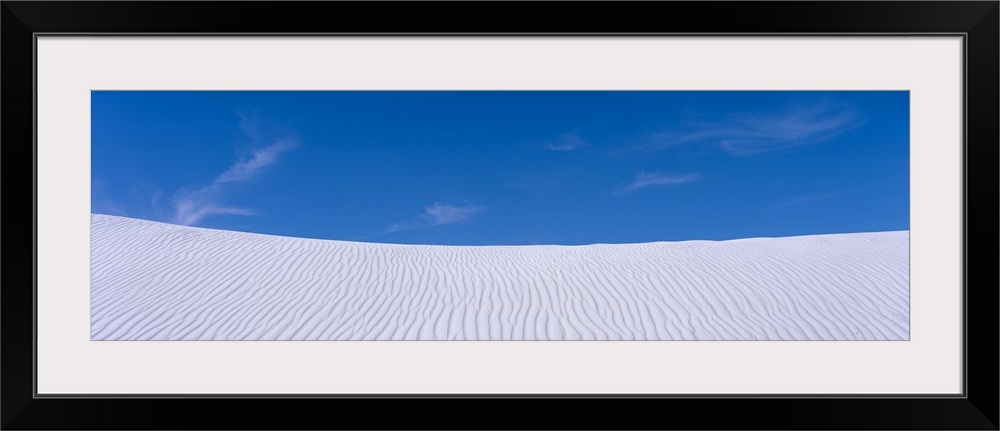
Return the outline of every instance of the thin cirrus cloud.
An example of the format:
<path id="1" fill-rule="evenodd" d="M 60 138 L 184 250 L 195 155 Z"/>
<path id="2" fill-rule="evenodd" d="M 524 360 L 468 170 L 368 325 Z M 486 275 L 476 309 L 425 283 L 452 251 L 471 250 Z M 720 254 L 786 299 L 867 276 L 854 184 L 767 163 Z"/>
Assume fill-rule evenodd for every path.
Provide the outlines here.
<path id="1" fill-rule="evenodd" d="M 864 122 L 864 118 L 849 106 L 825 104 L 818 104 L 808 107 L 798 107 L 775 113 L 733 114 L 723 120 L 690 122 L 688 128 L 698 130 L 675 131 L 657 134 L 644 149 L 650 150 L 659 150 L 694 143 L 715 143 L 729 154 L 736 156 L 747 156 L 816 143 L 861 126 Z"/>
<path id="2" fill-rule="evenodd" d="M 800 195 L 776 204 L 771 208 L 778 209 L 794 205 L 804 204 L 835 199 L 855 194 L 868 192 L 874 190 L 898 183 L 901 179 L 902 181 L 909 177 L 905 174 L 897 174 L 876 182 L 861 186 L 845 188 L 829 192 Z"/>
<path id="3" fill-rule="evenodd" d="M 456 206 L 437 203 L 424 208 L 424 213 L 412 219 L 394 223 L 389 226 L 382 234 L 386 234 L 399 231 L 426 228 L 441 225 L 453 224 L 467 219 L 484 210 L 484 207 L 471 205 L 467 206 Z"/>
<path id="4" fill-rule="evenodd" d="M 562 152 L 569 151 L 574 151 L 588 145 L 582 138 L 575 134 L 565 134 L 553 141 L 545 144 L 546 148 L 552 151 L 558 151 Z"/>
<path id="5" fill-rule="evenodd" d="M 633 181 L 620 187 L 615 193 L 621 195 L 631 193 L 641 189 L 652 187 L 663 187 L 674 186 L 697 181 L 701 179 L 701 174 L 675 174 L 671 175 L 660 173 L 655 173 L 639 172 Z"/>
<path id="6" fill-rule="evenodd" d="M 174 218 L 175 223 L 188 226 L 197 224 L 207 217 L 213 215 L 255 215 L 254 211 L 225 204 L 225 195 L 235 184 L 249 180 L 271 165 L 277 162 L 279 155 L 296 147 L 296 143 L 291 140 L 284 140 L 265 147 L 252 150 L 248 158 L 238 161 L 208 184 L 193 190 L 181 190 L 174 196 L 173 200 L 176 210 Z"/>

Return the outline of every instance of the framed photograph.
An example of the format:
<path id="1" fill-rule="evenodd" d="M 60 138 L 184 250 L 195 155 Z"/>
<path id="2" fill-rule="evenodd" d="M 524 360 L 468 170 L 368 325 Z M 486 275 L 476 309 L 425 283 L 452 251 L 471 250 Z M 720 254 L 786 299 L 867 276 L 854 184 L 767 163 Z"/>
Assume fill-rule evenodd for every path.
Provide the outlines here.
<path id="1" fill-rule="evenodd" d="M 730 429 L 998 429 L 996 235 L 1000 2 L 680 2 L 573 6 L 588 21 L 566 22 L 517 4 L 392 5 L 399 16 L 496 16 L 520 26 L 465 26 L 441 17 L 388 29 L 374 19 L 328 19 L 345 5 L 318 3 L 3 2 L 3 94 L 7 211 L 8 268 L 3 289 L 3 426 L 10 429 L 590 428 Z M 426 416 L 426 404 L 461 401 L 478 423 Z M 547 399 L 603 404 L 580 418 L 551 414 Z M 419 404 L 424 413 L 370 417 L 357 407 L 404 409 Z M 527 417 L 543 417 L 540 425 L 494 413 L 512 402 Z M 354 6 L 375 16 L 385 6 L 360 2 Z M 619 408 L 649 411 L 624 418 Z M 344 418 L 329 424 L 331 410 Z"/>

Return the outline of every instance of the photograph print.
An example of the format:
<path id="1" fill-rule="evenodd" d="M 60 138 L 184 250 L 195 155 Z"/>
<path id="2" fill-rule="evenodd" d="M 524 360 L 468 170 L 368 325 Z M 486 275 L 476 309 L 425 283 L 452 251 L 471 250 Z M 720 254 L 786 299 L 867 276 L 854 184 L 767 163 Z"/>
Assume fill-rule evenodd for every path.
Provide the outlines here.
<path id="1" fill-rule="evenodd" d="M 905 91 L 95 91 L 91 92 L 91 340 L 336 341 L 340 340 L 737 341 L 905 341 L 910 339 L 909 262 L 909 93 Z"/>

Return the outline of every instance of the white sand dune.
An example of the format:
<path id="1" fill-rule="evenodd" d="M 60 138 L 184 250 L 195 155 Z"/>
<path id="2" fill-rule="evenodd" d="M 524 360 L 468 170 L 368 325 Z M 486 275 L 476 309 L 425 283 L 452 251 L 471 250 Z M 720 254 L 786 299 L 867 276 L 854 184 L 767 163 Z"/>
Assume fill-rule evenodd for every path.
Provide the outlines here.
<path id="1" fill-rule="evenodd" d="M 92 215 L 92 340 L 909 340 L 908 231 L 733 240 L 573 246 L 445 246 L 384 244 L 305 239 L 196 228 L 104 215 Z"/>

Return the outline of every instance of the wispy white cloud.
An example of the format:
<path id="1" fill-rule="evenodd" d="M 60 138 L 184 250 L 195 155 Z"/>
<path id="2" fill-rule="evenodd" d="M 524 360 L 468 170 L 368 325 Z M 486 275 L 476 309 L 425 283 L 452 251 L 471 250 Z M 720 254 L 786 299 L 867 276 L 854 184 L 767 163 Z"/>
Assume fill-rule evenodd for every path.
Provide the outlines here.
<path id="1" fill-rule="evenodd" d="M 851 109 L 826 106 L 818 106 L 810 108 L 769 115 L 746 115 L 737 117 L 727 129 L 719 141 L 724 150 L 735 155 L 749 155 L 812 143 L 824 140 L 858 126 L 863 123 L 859 115 Z"/>
<path id="2" fill-rule="evenodd" d="M 111 188 L 112 184 L 105 180 L 94 178 L 92 182 L 91 195 L 91 213 L 105 214 L 156 220 L 163 220 L 164 218 L 159 206 L 162 195 L 162 191 L 147 183 L 132 184 L 124 190 L 114 190 L 120 194 L 113 195 Z"/>
<path id="3" fill-rule="evenodd" d="M 431 226 L 454 223 L 465 219 L 482 210 L 482 208 L 477 206 L 459 207 L 437 203 L 425 208 L 425 213 L 422 217 L 426 218 L 430 223 Z"/>
<path id="4" fill-rule="evenodd" d="M 255 149 L 251 151 L 249 157 L 239 160 L 208 184 L 196 189 L 188 189 L 182 190 L 175 194 L 173 201 L 176 211 L 174 217 L 174 222 L 182 225 L 195 225 L 210 215 L 255 215 L 254 211 L 225 204 L 225 195 L 232 185 L 249 180 L 258 174 L 268 166 L 276 163 L 280 154 L 295 148 L 296 144 L 293 140 L 284 140 L 265 147 Z"/>
<path id="5" fill-rule="evenodd" d="M 764 113 L 743 113 L 731 114 L 720 120 L 702 121 L 691 121 L 681 130 L 674 130 L 656 134 L 650 137 L 647 142 L 638 148 L 646 150 L 661 150 L 693 143 L 714 143 L 729 154 L 737 156 L 746 156 L 811 144 L 825 140 L 860 126 L 864 123 L 864 118 L 850 106 L 825 103 L 818 103 L 810 106 L 790 108 L 780 112 Z"/>
<path id="6" fill-rule="evenodd" d="M 176 210 L 175 223 L 187 226 L 198 224 L 203 219 L 211 215 L 253 215 L 257 213 L 246 209 L 235 207 L 229 207 L 215 204 L 210 201 L 200 200 L 196 198 L 189 197 L 185 197 L 175 201 Z"/>
<path id="7" fill-rule="evenodd" d="M 832 191 L 798 195 L 785 200 L 774 205 L 771 209 L 779 209 L 793 205 L 806 204 L 814 202 L 830 200 L 852 195 L 864 193 L 879 189 L 891 185 L 908 178 L 908 174 L 897 174 L 872 183 L 855 186 Z"/>
<path id="8" fill-rule="evenodd" d="M 236 112 L 240 119 L 240 123 L 239 127 L 242 132 L 253 141 L 257 141 L 261 140 L 263 135 L 260 130 L 260 121 L 258 113 L 249 114 L 238 111 Z"/>
<path id="9" fill-rule="evenodd" d="M 294 141 L 282 141 L 266 147 L 253 150 L 249 158 L 237 162 L 212 182 L 219 184 L 246 180 L 254 176 L 264 168 L 275 163 L 278 155 L 295 147 Z"/>
<path id="10" fill-rule="evenodd" d="M 655 173 L 639 172 L 633 181 L 621 187 L 617 190 L 617 194 L 627 194 L 643 188 L 652 187 L 660 187 L 673 186 L 697 181 L 701 179 L 701 174 L 678 174 L 670 175 L 659 173 Z"/>
<path id="11" fill-rule="evenodd" d="M 384 234 L 405 230 L 426 228 L 436 226 L 456 223 L 469 218 L 485 209 L 484 207 L 471 205 L 467 206 L 457 206 L 435 203 L 424 208 L 424 212 L 412 219 L 394 223 L 389 226 L 383 233 Z"/>
<path id="12" fill-rule="evenodd" d="M 588 145 L 585 141 L 576 134 L 564 134 L 552 142 L 544 144 L 546 148 L 553 151 L 573 151 Z"/>

